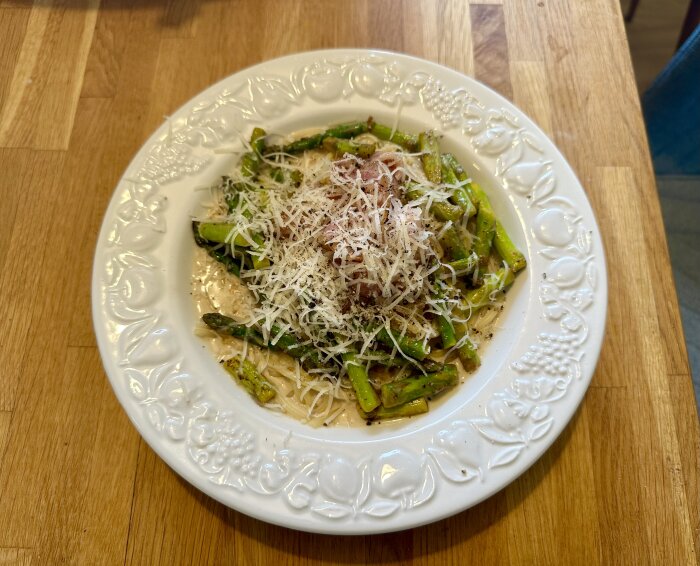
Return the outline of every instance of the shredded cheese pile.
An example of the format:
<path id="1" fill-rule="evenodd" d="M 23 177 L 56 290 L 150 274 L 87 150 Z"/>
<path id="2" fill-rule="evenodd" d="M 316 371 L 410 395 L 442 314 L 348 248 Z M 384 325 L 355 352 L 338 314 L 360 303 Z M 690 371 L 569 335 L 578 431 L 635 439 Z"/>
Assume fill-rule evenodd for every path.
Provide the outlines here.
<path id="1" fill-rule="evenodd" d="M 440 267 L 440 249 L 435 236 L 435 222 L 427 211 L 432 200 L 446 197 L 448 189 L 432 185 L 425 179 L 418 158 L 388 144 L 369 159 L 348 155 L 338 160 L 323 152 L 306 152 L 299 157 L 277 156 L 273 165 L 286 169 L 299 170 L 304 179 L 298 187 L 289 181 L 281 182 L 265 179 L 266 190 L 240 191 L 236 209 L 226 214 L 222 198 L 215 216 L 237 226 L 228 238 L 259 233 L 265 238 L 260 257 L 270 259 L 270 267 L 259 269 L 242 269 L 241 278 L 258 301 L 249 323 L 261 326 L 265 338 L 275 342 L 274 327 L 280 332 L 291 332 L 319 350 L 325 360 L 336 359 L 352 345 L 361 344 L 360 354 L 365 354 L 381 327 L 403 334 L 409 332 L 428 340 L 436 335 L 432 324 L 424 315 L 438 310 L 431 295 L 429 276 Z M 408 181 L 422 188 L 425 196 L 407 203 L 404 192 Z M 234 182 L 246 182 L 242 177 Z"/>
<path id="2" fill-rule="evenodd" d="M 430 211 L 433 201 L 447 201 L 455 186 L 434 184 L 425 178 L 418 154 L 408 154 L 397 146 L 366 134 L 367 141 L 378 144 L 378 151 L 367 160 L 347 154 L 338 160 L 325 151 L 308 151 L 296 156 L 276 153 L 263 159 L 283 176 L 266 174 L 252 184 L 237 166 L 217 187 L 211 187 L 213 200 L 201 221 L 225 222 L 234 226 L 226 241 L 245 239 L 255 250 L 259 260 L 269 259 L 269 266 L 254 269 L 248 264 L 241 265 L 240 280 L 252 295 L 246 303 L 244 322 L 261 330 L 265 341 L 274 344 L 285 331 L 317 349 L 325 367 L 302 373 L 298 360 L 289 368 L 276 359 L 268 368 L 269 350 L 264 351 L 266 369 L 287 379 L 296 386 L 269 408 L 306 414 L 302 418 L 325 424 L 332 422 L 354 398 L 349 384 L 343 379 L 341 353 L 360 350 L 358 356 L 368 362 L 378 355 L 375 336 L 383 328 L 392 329 L 394 337 L 409 334 L 427 341 L 437 336 L 432 318 L 439 314 L 449 315 L 455 322 L 470 323 L 473 343 L 488 337 L 500 308 L 482 309 L 474 318 L 469 311 L 462 320 L 452 308 L 461 304 L 456 272 L 440 260 L 443 256 L 439 241 L 452 222 L 438 222 Z M 472 237 L 465 216 L 457 227 L 468 243 Z M 420 197 L 410 202 L 406 194 L 408 185 L 416 189 Z M 225 279 L 223 267 L 217 266 L 219 278 Z M 231 211 L 228 206 L 234 194 L 236 205 Z M 466 335 L 446 356 L 468 339 Z M 492 258 L 487 270 L 497 268 Z M 396 347 L 393 354 L 402 355 Z"/>

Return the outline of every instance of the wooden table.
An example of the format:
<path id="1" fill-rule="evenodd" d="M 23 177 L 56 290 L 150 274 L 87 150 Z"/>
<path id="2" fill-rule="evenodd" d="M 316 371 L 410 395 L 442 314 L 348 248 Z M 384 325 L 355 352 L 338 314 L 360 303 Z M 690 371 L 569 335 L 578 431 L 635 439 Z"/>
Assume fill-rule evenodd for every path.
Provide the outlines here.
<path id="1" fill-rule="evenodd" d="M 0 0 L 0 337 L 0 563 L 151 564 L 295 563 L 498 564 L 687 564 L 697 562 L 700 520 L 698 421 L 660 211 L 622 20 L 616 0 L 393 1 L 387 0 L 206 2 L 103 0 L 40 1 Z M 311 535 L 264 524 L 222 506 L 179 479 L 145 444 L 128 421 L 104 376 L 91 325 L 89 282 L 96 235 L 111 192 L 133 154 L 167 114 L 209 84 L 248 65 L 291 52 L 336 46 L 378 47 L 415 54 L 475 76 L 514 101 L 550 135 L 576 170 L 599 219 L 609 263 L 610 298 L 607 337 L 591 388 L 570 426 L 541 460 L 516 482 L 479 506 L 435 524 L 410 531 L 376 537 L 348 538 Z"/>

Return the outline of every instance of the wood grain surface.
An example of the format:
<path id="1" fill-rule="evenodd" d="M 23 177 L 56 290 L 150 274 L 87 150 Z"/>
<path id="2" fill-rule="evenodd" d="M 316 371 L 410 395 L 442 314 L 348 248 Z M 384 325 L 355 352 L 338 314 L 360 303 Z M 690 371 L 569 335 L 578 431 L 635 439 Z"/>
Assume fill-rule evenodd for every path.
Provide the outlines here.
<path id="1" fill-rule="evenodd" d="M 512 0 L 475 2 L 439 0 L 222 1 L 150 0 L 0 0 L 0 564 L 540 564 L 697 564 L 700 538 L 699 430 L 682 331 L 651 164 L 619 6 L 615 0 Z M 475 76 L 513 100 L 550 135 L 577 172 L 599 219 L 609 264 L 610 297 L 606 339 L 592 385 L 576 416 L 551 449 L 521 478 L 479 506 L 432 525 L 395 534 L 350 538 L 305 534 L 259 522 L 220 505 L 179 479 L 142 441 L 119 406 L 104 375 L 91 327 L 89 283 L 92 257 L 100 221 L 115 184 L 136 150 L 170 112 L 208 85 L 244 67 L 286 53 L 321 47 L 380 47 L 421 56 Z"/>

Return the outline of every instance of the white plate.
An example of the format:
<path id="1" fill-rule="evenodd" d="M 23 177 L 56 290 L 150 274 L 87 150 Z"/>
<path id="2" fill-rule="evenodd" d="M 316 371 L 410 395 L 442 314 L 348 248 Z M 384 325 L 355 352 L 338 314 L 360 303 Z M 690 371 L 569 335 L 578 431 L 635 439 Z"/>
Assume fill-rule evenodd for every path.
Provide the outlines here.
<path id="1" fill-rule="evenodd" d="M 399 54 L 364 50 L 333 50 L 303 53 L 269 61 L 230 76 L 187 102 L 142 147 L 118 184 L 106 214 L 97 245 L 93 277 L 93 314 L 96 334 L 106 372 L 123 407 L 145 440 L 175 471 L 199 489 L 232 508 L 265 521 L 307 531 L 342 534 L 377 533 L 414 527 L 457 513 L 485 499 L 518 477 L 547 449 L 566 426 L 583 397 L 593 373 L 604 333 L 607 297 L 606 273 L 602 245 L 592 210 L 574 173 L 549 139 L 516 107 L 477 81 L 440 65 Z M 483 365 L 469 380 L 425 415 L 404 422 L 352 429 L 311 427 L 263 409 L 229 379 L 193 332 L 196 316 L 189 292 L 193 246 L 189 220 L 202 195 L 192 188 L 210 184 L 233 163 L 234 155 L 212 150 L 234 147 L 256 124 L 280 133 L 352 119 L 363 119 L 370 115 L 390 125 L 400 114 L 400 128 L 414 132 L 433 127 L 444 134 L 442 147 L 453 152 L 489 192 L 494 208 L 530 262 L 509 293 L 498 331 L 482 352 Z"/>

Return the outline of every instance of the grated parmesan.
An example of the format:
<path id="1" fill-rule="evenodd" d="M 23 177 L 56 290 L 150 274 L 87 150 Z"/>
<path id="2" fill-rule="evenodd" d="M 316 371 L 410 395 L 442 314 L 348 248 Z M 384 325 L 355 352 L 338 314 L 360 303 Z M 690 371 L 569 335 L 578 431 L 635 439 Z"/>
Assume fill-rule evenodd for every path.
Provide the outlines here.
<path id="1" fill-rule="evenodd" d="M 392 328 L 430 338 L 435 337 L 435 329 L 424 313 L 431 312 L 430 276 L 440 265 L 441 251 L 435 235 L 435 221 L 426 211 L 433 200 L 448 198 L 448 188 L 431 185 L 425 178 L 416 155 L 407 154 L 394 145 L 385 143 L 381 151 L 366 160 L 350 155 L 335 160 L 325 152 L 306 152 L 298 157 L 278 155 L 271 161 L 275 166 L 300 171 L 304 179 L 300 186 L 265 179 L 266 190 L 240 191 L 236 208 L 229 214 L 223 196 L 208 218 L 230 222 L 237 226 L 229 235 L 229 241 L 239 236 L 251 242 L 250 233 L 263 234 L 265 244 L 259 249 L 260 257 L 270 259 L 271 266 L 263 269 L 242 269 L 241 278 L 257 300 L 249 322 L 260 326 L 265 339 L 274 342 L 280 334 L 272 335 L 272 327 L 292 332 L 320 350 L 323 360 L 339 362 L 341 354 L 356 343 L 364 354 L 380 327 Z M 424 197 L 405 203 L 404 185 L 409 180 L 421 187 Z M 231 183 L 247 182 L 238 171 L 233 171 Z"/>
<path id="2" fill-rule="evenodd" d="M 459 290 L 454 285 L 459 274 L 441 261 L 443 254 L 438 238 L 453 224 L 438 222 L 429 211 L 432 202 L 446 200 L 454 187 L 430 183 L 424 176 L 418 154 L 410 154 L 389 142 L 378 142 L 379 151 L 368 160 L 347 154 L 339 160 L 322 151 L 308 151 L 298 156 L 282 154 L 266 155 L 265 162 L 281 170 L 301 172 L 303 181 L 298 185 L 262 176 L 263 189 L 249 182 L 237 167 L 213 192 L 207 215 L 196 220 L 229 222 L 235 226 L 226 239 L 230 242 L 239 237 L 255 246 L 259 259 L 269 259 L 269 267 L 254 269 L 241 265 L 240 280 L 252 296 L 240 305 L 246 316 L 236 316 L 237 305 L 228 306 L 235 318 L 260 329 L 265 340 L 274 344 L 284 332 L 291 332 L 304 344 L 314 345 L 329 369 L 303 370 L 297 359 L 286 365 L 279 363 L 280 353 L 271 360 L 269 349 L 262 358 L 255 347 L 245 343 L 234 349 L 257 360 L 258 368 L 277 378 L 287 379 L 291 388 L 268 406 L 307 422 L 327 425 L 339 418 L 354 401 L 353 389 L 343 377 L 341 354 L 357 347 L 359 358 L 371 364 L 376 334 L 383 328 L 393 329 L 392 340 L 410 333 L 428 341 L 437 335 L 432 319 L 436 314 L 450 314 L 460 301 Z M 228 277 L 220 267 L 204 286 L 213 305 L 217 304 L 221 282 Z M 483 309 L 469 325 L 473 328 L 485 328 L 495 320 L 495 310 Z M 232 186 L 248 186 L 251 190 L 238 191 L 236 208 L 229 211 L 226 195 Z M 418 188 L 422 197 L 408 202 L 404 191 L 408 181 Z M 452 283 L 445 297 L 436 298 L 434 292 L 441 279 Z M 259 247 L 250 235 L 261 234 L 265 243 Z M 465 220 L 458 227 L 469 238 Z M 443 267 L 445 274 L 435 278 L 435 272 Z M 379 141 L 365 133 L 362 140 Z M 396 343 L 392 353 L 401 353 Z"/>

